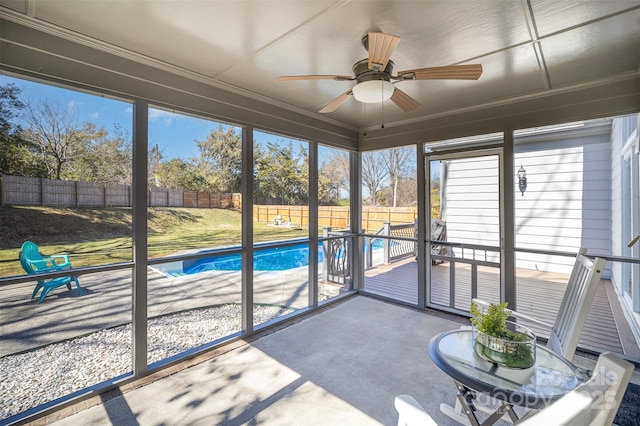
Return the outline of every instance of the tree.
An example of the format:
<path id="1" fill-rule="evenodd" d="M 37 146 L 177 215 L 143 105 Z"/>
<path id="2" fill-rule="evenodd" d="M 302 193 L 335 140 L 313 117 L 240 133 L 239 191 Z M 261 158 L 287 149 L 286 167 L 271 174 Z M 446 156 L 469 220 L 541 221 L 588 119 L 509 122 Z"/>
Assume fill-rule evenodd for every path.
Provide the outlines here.
<path id="1" fill-rule="evenodd" d="M 398 189 L 402 181 L 412 170 L 415 163 L 411 161 L 416 148 L 408 147 L 388 149 L 384 157 L 389 177 L 389 184 L 391 191 L 391 207 L 398 207 Z"/>
<path id="2" fill-rule="evenodd" d="M 340 202 L 342 189 L 349 193 L 349 154 L 344 151 L 335 151 L 331 157 L 327 160 L 323 161 L 319 168 L 318 197 L 320 205 L 335 205 Z"/>
<path id="3" fill-rule="evenodd" d="M 163 187 L 180 189 L 194 191 L 204 191 L 207 187 L 207 180 L 199 171 L 197 166 L 191 162 L 187 162 L 179 158 L 175 158 L 167 162 L 160 162 L 157 176 L 160 183 Z"/>
<path id="4" fill-rule="evenodd" d="M 222 192 L 239 192 L 241 188 L 242 168 L 242 143 L 241 134 L 236 133 L 235 127 L 230 127 L 225 130 L 220 124 L 215 131 L 211 131 L 204 141 L 196 141 L 200 152 L 198 163 L 199 172 L 206 180 L 207 190 Z"/>
<path id="5" fill-rule="evenodd" d="M 378 202 L 378 193 L 383 182 L 388 176 L 388 171 L 382 151 L 369 151 L 362 154 L 362 159 L 361 174 L 363 185 L 368 189 L 370 200 L 369 205 L 376 205 Z"/>
<path id="6" fill-rule="evenodd" d="M 10 120 L 17 116 L 20 110 L 24 109 L 24 105 L 20 100 L 19 96 L 21 91 L 18 87 L 13 84 L 8 84 L 4 86 L 0 86 L 0 131 L 5 132 L 10 130 L 15 127 Z"/>
<path id="7" fill-rule="evenodd" d="M 45 169 L 33 152 L 29 145 L 20 135 L 21 131 L 20 126 L 13 124 L 11 120 L 19 115 L 25 106 L 19 97 L 21 90 L 13 84 L 8 84 L 0 87 L 0 173 L 21 176 L 46 177 L 46 173 Z"/>
<path id="8" fill-rule="evenodd" d="M 103 128 L 98 129 L 92 124 L 85 124 L 87 138 L 82 140 L 75 155 L 67 164 L 66 170 L 62 173 L 62 177 L 82 181 L 118 184 L 132 184 L 132 153 L 131 138 L 127 131 L 116 125 L 113 136 Z"/>
<path id="9" fill-rule="evenodd" d="M 398 182 L 395 191 L 396 206 L 405 207 L 415 206 L 417 203 L 416 187 L 417 183 L 415 174 L 408 176 L 403 176 Z M 394 187 L 390 185 L 383 189 L 380 193 L 381 194 L 379 198 L 380 204 L 385 205 L 392 206 L 394 197 Z"/>
<path id="10" fill-rule="evenodd" d="M 331 180 L 330 177 L 324 174 L 322 168 L 318 172 L 318 205 L 337 205 L 340 199 L 339 196 L 339 191 L 338 191 L 334 181 Z"/>
<path id="11" fill-rule="evenodd" d="M 61 179 L 63 166 L 70 161 L 81 151 L 83 140 L 95 138 L 95 126 L 89 124 L 81 125 L 76 118 L 72 116 L 71 111 L 61 106 L 52 103 L 47 100 L 43 100 L 37 103 L 26 101 L 23 116 L 27 127 L 20 132 L 21 137 L 35 149 L 42 162 L 46 166 L 48 177 Z"/>
<path id="12" fill-rule="evenodd" d="M 163 157 L 163 152 L 159 149 L 158 144 L 156 144 L 151 146 L 148 150 L 148 174 L 147 179 L 149 187 L 153 186 L 158 187 L 162 186 L 165 187 L 170 187 L 165 182 L 160 180 L 160 173 L 161 161 Z"/>
<path id="13" fill-rule="evenodd" d="M 279 203 L 289 205 L 303 205 L 308 204 L 308 151 L 302 148 L 295 154 L 291 141 L 288 146 L 276 143 L 268 143 L 265 151 L 258 149 L 254 151 L 255 161 L 255 195 L 262 198 L 276 198 Z"/>

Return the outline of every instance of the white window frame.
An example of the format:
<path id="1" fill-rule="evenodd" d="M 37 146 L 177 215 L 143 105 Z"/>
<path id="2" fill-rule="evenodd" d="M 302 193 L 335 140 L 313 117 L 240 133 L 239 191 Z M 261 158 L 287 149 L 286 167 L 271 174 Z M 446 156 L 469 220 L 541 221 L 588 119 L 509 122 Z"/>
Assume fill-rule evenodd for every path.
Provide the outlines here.
<path id="1" fill-rule="evenodd" d="M 628 138 L 622 149 L 622 162 L 624 166 L 622 184 L 623 209 L 622 226 L 623 243 L 622 252 L 627 257 L 640 258 L 640 241 L 627 248 L 627 236 L 640 235 L 640 140 L 637 128 Z M 623 281 L 621 290 L 624 298 L 634 312 L 640 313 L 640 265 L 636 264 L 624 263 L 623 268 Z M 631 292 L 627 292 L 627 281 L 631 274 Z M 626 162 L 630 162 L 630 170 L 626 169 Z"/>

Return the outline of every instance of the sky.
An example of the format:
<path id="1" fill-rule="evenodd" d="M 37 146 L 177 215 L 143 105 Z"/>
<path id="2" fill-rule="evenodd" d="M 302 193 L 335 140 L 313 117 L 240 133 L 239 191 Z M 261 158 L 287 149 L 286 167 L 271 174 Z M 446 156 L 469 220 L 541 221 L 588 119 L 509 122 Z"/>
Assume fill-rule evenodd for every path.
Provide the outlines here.
<path id="1" fill-rule="evenodd" d="M 132 134 L 133 109 L 130 103 L 49 85 L 11 77 L 3 74 L 0 78 L 0 85 L 14 84 L 21 89 L 20 99 L 36 102 L 46 100 L 61 108 L 66 108 L 83 123 L 90 122 L 111 132 L 118 125 Z M 205 140 L 210 131 L 217 129 L 220 123 L 150 107 L 149 112 L 149 143 L 152 148 L 156 143 L 164 159 L 181 158 L 185 160 L 199 156 L 196 141 Z M 296 145 L 300 146 L 300 141 L 262 132 L 255 132 L 256 141 L 263 143 L 268 142 L 283 141 L 287 144 L 291 141 L 296 149 Z"/>

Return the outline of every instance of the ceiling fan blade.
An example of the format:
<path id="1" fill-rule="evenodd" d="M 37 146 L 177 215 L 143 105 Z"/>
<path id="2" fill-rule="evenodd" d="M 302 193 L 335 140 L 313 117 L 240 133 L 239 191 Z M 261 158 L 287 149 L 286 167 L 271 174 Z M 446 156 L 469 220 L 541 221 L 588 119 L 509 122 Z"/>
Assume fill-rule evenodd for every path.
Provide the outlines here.
<path id="1" fill-rule="evenodd" d="M 413 98 L 404 92 L 400 90 L 396 87 L 393 94 L 390 99 L 401 109 L 405 112 L 409 112 L 415 110 L 422 105 Z"/>
<path id="2" fill-rule="evenodd" d="M 450 79 L 473 80 L 477 80 L 483 72 L 482 65 L 480 64 L 470 64 L 468 65 L 462 65 L 424 68 L 409 70 L 398 72 L 398 76 L 410 80 Z"/>
<path id="3" fill-rule="evenodd" d="M 368 47 L 369 55 L 368 68 L 370 69 L 384 71 L 389 60 L 393 52 L 397 46 L 400 40 L 400 37 L 388 34 L 376 32 L 368 32 Z"/>
<path id="4" fill-rule="evenodd" d="M 335 75 L 295 75 L 293 76 L 281 76 L 277 78 L 277 81 L 282 81 L 305 80 L 320 80 L 324 79 L 335 80 L 353 80 L 353 77 L 349 76 Z"/>
<path id="5" fill-rule="evenodd" d="M 352 96 L 352 91 L 349 91 L 339 96 L 326 105 L 326 106 L 319 111 L 321 113 L 328 113 L 332 112 L 336 109 L 343 103 L 347 100 Z"/>

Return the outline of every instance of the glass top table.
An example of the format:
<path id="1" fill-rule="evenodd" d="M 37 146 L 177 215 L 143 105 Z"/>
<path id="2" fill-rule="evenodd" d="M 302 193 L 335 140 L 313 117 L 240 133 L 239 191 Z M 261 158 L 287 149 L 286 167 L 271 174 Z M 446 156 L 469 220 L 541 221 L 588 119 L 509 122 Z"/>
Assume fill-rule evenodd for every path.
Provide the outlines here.
<path id="1" fill-rule="evenodd" d="M 568 361 L 545 347 L 536 344 L 536 360 L 534 366 L 526 369 L 513 369 L 499 366 L 483 359 L 474 352 L 472 338 L 472 331 L 468 329 L 460 329 L 442 333 L 434 337 L 429 344 L 429 355 L 437 366 L 453 379 L 458 387 L 459 394 L 458 399 L 466 410 L 474 411 L 473 402 L 475 391 L 483 393 L 503 402 L 502 412 L 495 420 L 508 411 L 512 417 L 510 406 L 517 405 L 532 409 L 542 408 L 558 399 L 576 387 L 586 379 L 580 371 Z M 473 421 L 469 418 L 472 424 L 480 424 Z M 464 407 L 465 403 L 470 405 Z"/>

